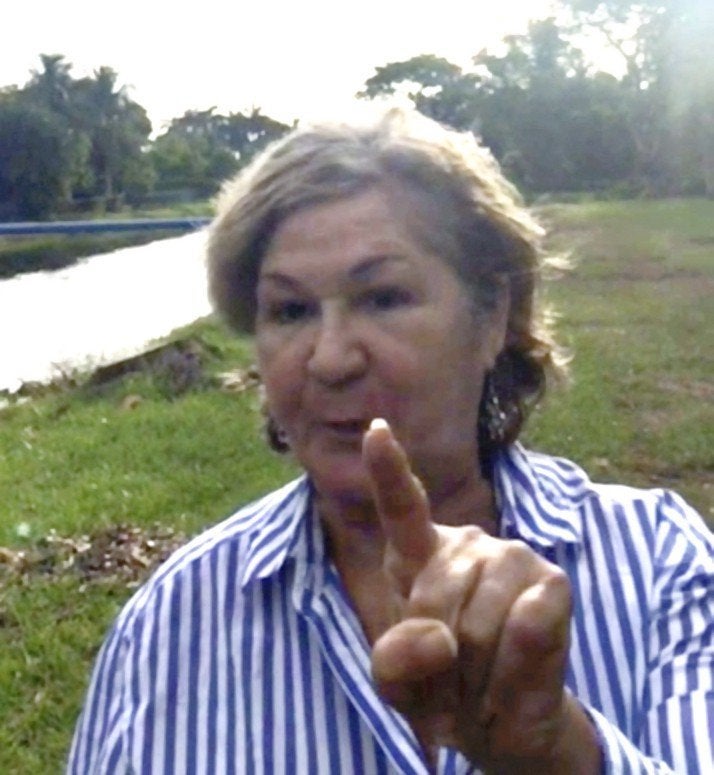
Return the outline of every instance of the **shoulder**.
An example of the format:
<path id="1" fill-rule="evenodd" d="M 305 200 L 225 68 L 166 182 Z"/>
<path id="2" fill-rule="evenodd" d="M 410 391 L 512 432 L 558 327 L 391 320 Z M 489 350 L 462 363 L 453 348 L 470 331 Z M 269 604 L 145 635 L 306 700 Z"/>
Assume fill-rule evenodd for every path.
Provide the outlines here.
<path id="1" fill-rule="evenodd" d="M 199 584 L 204 595 L 210 590 L 215 593 L 227 585 L 239 586 L 258 547 L 264 543 L 288 543 L 303 513 L 309 494 L 309 486 L 305 477 L 301 477 L 241 508 L 228 517 L 195 537 L 169 557 L 127 603 L 115 625 L 120 629 L 124 629 L 133 622 L 147 614 L 151 617 L 167 597 L 177 594 L 176 589 L 190 589 Z"/>
<path id="2" fill-rule="evenodd" d="M 635 553 L 655 555 L 670 551 L 673 543 L 687 543 L 705 556 L 712 557 L 713 545 L 712 534 L 699 514 L 673 491 L 658 488 L 644 489 L 618 484 L 594 482 L 580 466 L 570 460 L 527 450 L 516 444 L 505 456 L 502 475 L 509 483 L 513 500 L 520 502 L 522 511 L 537 514 L 538 524 L 545 524 L 543 514 L 552 522 L 558 519 L 568 524 L 578 543 L 587 543 L 597 536 L 599 543 L 625 542 Z"/>
<path id="3" fill-rule="evenodd" d="M 282 547 L 283 556 L 305 513 L 310 496 L 307 482 L 303 477 L 244 507 L 226 519 L 197 536 L 169 558 L 124 607 L 98 653 L 85 705 L 74 736 L 68 772 L 124 772 L 134 742 L 140 746 L 147 730 L 154 729 L 154 714 L 161 718 L 170 716 L 167 706 L 174 706 L 188 686 L 195 688 L 207 673 L 206 665 L 221 648 L 220 626 L 239 621 L 249 596 L 241 586 L 266 569 L 266 557 L 275 562 L 277 547 Z"/>

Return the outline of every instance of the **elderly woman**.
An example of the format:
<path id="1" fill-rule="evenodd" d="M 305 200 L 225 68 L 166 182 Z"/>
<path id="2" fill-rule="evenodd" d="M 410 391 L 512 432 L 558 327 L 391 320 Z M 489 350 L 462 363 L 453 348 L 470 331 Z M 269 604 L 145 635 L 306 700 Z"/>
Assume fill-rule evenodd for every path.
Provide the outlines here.
<path id="1" fill-rule="evenodd" d="M 199 536 L 167 562 L 125 608 L 101 652 L 71 752 L 70 773 L 486 773 L 711 772 L 714 695 L 712 689 L 714 566 L 711 536 L 698 516 L 672 493 L 593 484 L 573 463 L 526 451 L 516 440 L 529 410 L 544 392 L 546 374 L 561 368 L 534 296 L 541 269 L 539 233 L 488 154 L 470 137 L 452 133 L 418 116 L 392 111 L 372 127 L 328 126 L 296 131 L 272 147 L 225 190 L 209 246 L 210 287 L 217 307 L 235 328 L 254 333 L 272 446 L 290 451 L 306 474 Z"/>

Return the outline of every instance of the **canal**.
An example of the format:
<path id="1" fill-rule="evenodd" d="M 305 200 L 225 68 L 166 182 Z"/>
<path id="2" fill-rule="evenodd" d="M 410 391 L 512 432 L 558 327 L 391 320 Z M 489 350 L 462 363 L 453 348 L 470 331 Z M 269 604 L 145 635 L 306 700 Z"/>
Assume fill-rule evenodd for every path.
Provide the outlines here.
<path id="1" fill-rule="evenodd" d="M 64 270 L 20 275 L 0 281 L 0 391 L 14 392 L 26 381 L 46 382 L 64 373 L 87 369 L 139 353 L 149 342 L 210 313 L 204 267 L 206 231 L 202 231 L 92 257 Z"/>

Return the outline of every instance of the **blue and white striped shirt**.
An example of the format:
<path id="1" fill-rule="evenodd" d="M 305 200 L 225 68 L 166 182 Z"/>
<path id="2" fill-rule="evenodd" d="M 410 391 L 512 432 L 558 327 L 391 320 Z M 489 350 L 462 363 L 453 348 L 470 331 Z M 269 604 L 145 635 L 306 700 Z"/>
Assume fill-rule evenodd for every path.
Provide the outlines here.
<path id="1" fill-rule="evenodd" d="M 326 552 L 323 534 L 312 508 L 311 486 L 303 477 L 240 511 L 180 549 L 127 604 L 101 650 L 70 753 L 68 773 L 235 773 L 242 774 L 425 773 L 429 770 L 408 724 L 376 696 L 370 677 L 369 646 Z M 519 538 L 568 572 L 574 603 L 567 686 L 581 701 L 597 728 L 608 773 L 714 773 L 714 542 L 702 519 L 673 493 L 594 484 L 571 462 L 527 452 L 516 444 L 496 462 L 494 477 L 504 538 Z M 439 774 L 475 772 L 458 753 L 444 748 L 439 754 Z"/>

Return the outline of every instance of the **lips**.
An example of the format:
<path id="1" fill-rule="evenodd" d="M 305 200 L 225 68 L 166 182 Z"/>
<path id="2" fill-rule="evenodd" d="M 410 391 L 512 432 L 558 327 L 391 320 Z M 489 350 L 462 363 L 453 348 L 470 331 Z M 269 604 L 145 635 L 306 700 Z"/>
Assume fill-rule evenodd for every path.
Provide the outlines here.
<path id="1" fill-rule="evenodd" d="M 352 434 L 363 434 L 369 427 L 369 420 L 355 419 L 347 419 L 343 420 L 326 420 L 321 423 L 324 427 L 337 433 Z"/>
<path id="2" fill-rule="evenodd" d="M 343 419 L 323 419 L 317 422 L 317 426 L 318 432 L 335 441 L 342 443 L 347 443 L 351 446 L 355 444 L 361 444 L 362 439 L 369 426 L 370 419 L 354 418 L 345 418 Z"/>

